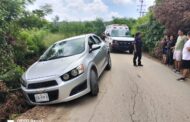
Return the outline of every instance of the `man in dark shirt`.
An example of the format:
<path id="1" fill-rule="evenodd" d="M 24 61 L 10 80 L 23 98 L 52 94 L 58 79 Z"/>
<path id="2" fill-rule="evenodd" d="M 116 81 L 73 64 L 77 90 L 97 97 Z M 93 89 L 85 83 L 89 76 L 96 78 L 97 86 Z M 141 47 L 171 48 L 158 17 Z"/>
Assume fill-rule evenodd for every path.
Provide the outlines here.
<path id="1" fill-rule="evenodd" d="M 137 66 L 136 61 L 137 57 L 138 59 L 138 66 L 144 66 L 141 64 L 142 52 L 142 45 L 141 34 L 139 31 L 138 34 L 137 32 L 135 36 L 134 47 L 134 55 L 133 62 L 134 66 Z"/>
<path id="2" fill-rule="evenodd" d="M 176 40 L 175 42 L 174 37 L 175 36 L 171 35 L 169 40 L 167 44 L 167 53 L 168 65 L 172 65 L 173 63 L 173 50 L 175 46 Z"/>

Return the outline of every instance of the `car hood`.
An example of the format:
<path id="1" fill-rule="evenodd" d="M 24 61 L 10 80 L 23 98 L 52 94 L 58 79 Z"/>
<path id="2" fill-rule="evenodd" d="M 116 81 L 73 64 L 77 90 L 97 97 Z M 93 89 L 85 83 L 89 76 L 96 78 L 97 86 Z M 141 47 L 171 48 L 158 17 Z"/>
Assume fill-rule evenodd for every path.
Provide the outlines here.
<path id="1" fill-rule="evenodd" d="M 112 40 L 121 41 L 134 41 L 134 38 L 132 37 L 112 37 L 111 36 Z"/>
<path id="2" fill-rule="evenodd" d="M 83 56 L 81 55 L 76 55 L 74 56 L 66 57 L 58 59 L 51 60 L 47 61 L 38 61 L 31 66 L 26 72 L 25 75 L 25 79 L 27 80 L 31 80 L 41 78 L 54 76 L 59 75 L 64 72 L 67 68 L 68 67 L 71 65 L 72 65 L 72 63 L 77 61 L 78 60 Z"/>

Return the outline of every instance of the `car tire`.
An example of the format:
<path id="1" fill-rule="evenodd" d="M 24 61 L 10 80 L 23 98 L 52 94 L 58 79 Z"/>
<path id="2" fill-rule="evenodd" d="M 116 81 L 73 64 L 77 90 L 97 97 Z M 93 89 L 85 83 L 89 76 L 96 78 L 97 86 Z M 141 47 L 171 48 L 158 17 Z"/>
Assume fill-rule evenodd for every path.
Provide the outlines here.
<path id="1" fill-rule="evenodd" d="M 91 96 L 97 96 L 99 92 L 98 78 L 97 73 L 93 70 L 91 70 L 90 75 L 90 83 L 91 93 L 90 91 Z"/>
<path id="2" fill-rule="evenodd" d="M 106 67 L 106 70 L 111 70 L 112 65 L 111 58 L 110 54 L 108 54 L 108 63 Z"/>

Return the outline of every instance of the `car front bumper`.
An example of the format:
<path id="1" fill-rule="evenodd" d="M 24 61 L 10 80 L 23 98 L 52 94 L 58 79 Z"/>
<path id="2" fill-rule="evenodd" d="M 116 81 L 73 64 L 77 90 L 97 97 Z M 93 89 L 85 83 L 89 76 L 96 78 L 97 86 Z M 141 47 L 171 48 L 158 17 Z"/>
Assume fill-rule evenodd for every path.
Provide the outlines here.
<path id="1" fill-rule="evenodd" d="M 79 76 L 71 80 L 65 82 L 60 79 L 62 78 L 54 78 L 58 83 L 58 85 L 44 88 L 32 89 L 27 89 L 26 87 L 22 86 L 21 87 L 23 91 L 23 92 L 28 100 L 30 104 L 37 105 L 49 104 L 53 104 L 57 103 L 70 101 L 82 96 L 90 92 L 90 86 L 87 80 L 87 76 L 86 73 L 84 73 Z M 47 93 L 49 97 L 49 101 L 43 102 L 36 102 L 35 99 L 34 95 L 37 94 L 41 94 L 43 93 Z M 45 81 L 52 80 L 52 78 L 50 79 L 42 79 Z"/>
<path id="2" fill-rule="evenodd" d="M 114 50 L 121 51 L 128 51 L 129 49 L 129 51 L 134 49 L 133 46 L 134 45 L 118 45 L 112 44 L 112 47 L 110 47 Z"/>

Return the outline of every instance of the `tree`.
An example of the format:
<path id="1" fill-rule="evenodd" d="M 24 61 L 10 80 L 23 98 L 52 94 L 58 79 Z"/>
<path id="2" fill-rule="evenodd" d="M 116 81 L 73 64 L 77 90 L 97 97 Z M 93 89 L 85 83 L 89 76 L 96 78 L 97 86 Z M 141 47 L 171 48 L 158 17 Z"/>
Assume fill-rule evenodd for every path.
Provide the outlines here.
<path id="1" fill-rule="evenodd" d="M 17 24 L 17 22 L 19 18 L 24 10 L 24 5 L 26 1 L 24 0 L 1 0 L 0 9 L 0 79 L 3 80 L 8 80 L 7 78 L 11 79 L 12 78 L 17 74 L 18 69 L 20 70 L 19 66 L 16 65 L 14 61 L 15 57 L 14 56 L 14 51 L 13 46 L 15 43 L 17 38 L 16 37 L 16 36 L 18 33 L 19 28 Z M 17 75 L 16 80 L 18 80 L 18 76 Z M 9 82 L 5 82 L 8 84 L 9 84 Z"/>
<path id="2" fill-rule="evenodd" d="M 117 18 L 113 17 L 113 19 L 111 23 L 114 24 L 126 24 L 131 30 L 133 27 L 133 26 L 136 22 L 136 20 L 132 18 Z"/>
<path id="3" fill-rule="evenodd" d="M 50 28 L 51 32 L 58 32 L 59 30 L 59 16 L 57 14 L 53 19 L 53 24 L 52 22 L 50 26 L 52 26 Z"/>
<path id="4" fill-rule="evenodd" d="M 42 28 L 48 25 L 48 21 L 44 19 L 44 15 L 45 16 L 43 12 L 44 11 L 39 10 L 35 10 L 32 12 L 25 11 L 22 16 L 22 17 L 19 18 L 18 23 L 21 28 L 25 28 L 29 29 L 34 28 Z"/>
<path id="5" fill-rule="evenodd" d="M 0 80 L 1 80 L 5 81 L 8 86 L 12 87 L 20 85 L 19 82 L 18 82 L 23 71 L 22 65 L 24 61 L 20 61 L 25 58 L 24 57 L 27 52 L 31 47 L 35 51 L 36 55 L 39 55 L 41 51 L 44 48 L 42 42 L 41 43 L 41 38 L 44 32 L 38 33 L 33 36 L 29 40 L 23 40 L 18 36 L 22 35 L 20 34 L 24 27 L 26 28 L 39 27 L 39 28 L 44 26 L 46 22 L 46 19 L 44 22 L 44 18 L 41 18 L 33 13 L 25 11 L 25 4 L 29 2 L 32 2 L 34 0 L 1 0 L 0 9 Z M 47 13 L 50 11 L 47 11 L 43 13 Z M 48 9 L 48 7 L 45 8 Z"/>
<path id="6" fill-rule="evenodd" d="M 95 28 L 94 33 L 95 33 L 100 36 L 105 30 L 105 26 L 103 20 L 100 18 L 98 18 L 93 22 L 95 27 L 94 30 Z"/>
<path id="7" fill-rule="evenodd" d="M 157 0 L 157 3 L 154 9 L 155 16 L 158 21 L 166 27 L 166 30 L 168 34 L 176 34 L 178 29 L 182 28 L 183 29 L 186 31 L 189 31 L 190 29 L 190 22 L 189 24 L 190 18 L 190 9 L 189 4 L 190 6 L 190 0 Z"/>
<path id="8" fill-rule="evenodd" d="M 42 10 L 44 14 L 44 15 L 51 14 L 53 12 L 52 7 L 50 4 L 46 4 L 42 6 L 41 5 L 40 10 Z"/>
<path id="9" fill-rule="evenodd" d="M 144 51 L 146 51 L 152 53 L 152 51 L 153 51 L 155 47 L 157 42 L 163 37 L 164 33 L 164 27 L 158 22 L 154 16 L 153 12 L 152 12 L 150 8 L 150 11 L 144 16 L 138 19 L 132 29 L 132 33 L 135 34 L 137 32 L 141 32 L 143 37 L 143 45 Z"/>

